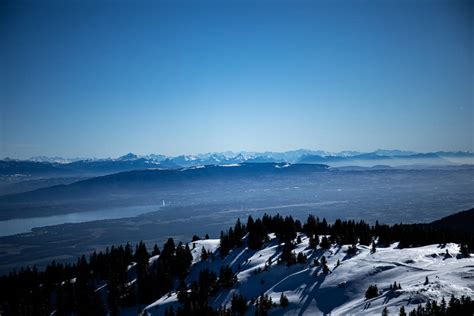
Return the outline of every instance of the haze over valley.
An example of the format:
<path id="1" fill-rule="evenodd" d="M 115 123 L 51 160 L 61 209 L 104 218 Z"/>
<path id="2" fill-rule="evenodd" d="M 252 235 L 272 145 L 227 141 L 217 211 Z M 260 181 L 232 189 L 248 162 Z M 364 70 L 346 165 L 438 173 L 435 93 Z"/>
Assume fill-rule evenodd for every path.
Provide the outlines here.
<path id="1" fill-rule="evenodd" d="M 249 215 L 260 216 L 264 214 L 289 214 L 302 219 L 312 212 L 330 221 L 337 219 L 363 219 L 372 223 L 383 217 L 384 223 L 408 223 L 427 222 L 474 206 L 474 175 L 473 154 L 468 152 L 418 153 L 397 150 L 368 153 L 349 152 L 334 154 L 321 151 L 300 150 L 286 153 L 245 153 L 168 157 L 160 155 L 139 156 L 130 154 L 114 159 L 90 159 L 69 162 L 64 159 L 6 160 L 2 160 L 3 193 L 0 197 L 0 230 L 3 236 L 21 234 L 2 238 L 0 266 L 5 271 L 25 263 L 41 265 L 48 263 L 51 258 L 57 256 L 65 260 L 72 260 L 82 253 L 116 244 L 146 240 L 163 242 L 171 235 L 184 242 L 196 233 L 218 235 L 222 226 Z M 188 231 L 189 224 L 196 228 Z"/>

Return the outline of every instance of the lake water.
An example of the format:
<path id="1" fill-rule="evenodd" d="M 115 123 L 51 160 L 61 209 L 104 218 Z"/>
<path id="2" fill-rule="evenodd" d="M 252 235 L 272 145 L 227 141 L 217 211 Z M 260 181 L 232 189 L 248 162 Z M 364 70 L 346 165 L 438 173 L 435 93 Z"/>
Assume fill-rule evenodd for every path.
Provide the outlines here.
<path id="1" fill-rule="evenodd" d="M 129 217 L 134 217 L 146 213 L 153 212 L 159 210 L 161 206 L 152 205 L 154 206 L 145 206 L 116 208 L 86 212 L 82 212 L 58 215 L 41 217 L 36 217 L 15 219 L 0 221 L 0 236 L 5 236 L 23 233 L 30 232 L 32 228 L 63 224 L 66 223 L 78 223 L 98 220 L 113 219 Z"/>

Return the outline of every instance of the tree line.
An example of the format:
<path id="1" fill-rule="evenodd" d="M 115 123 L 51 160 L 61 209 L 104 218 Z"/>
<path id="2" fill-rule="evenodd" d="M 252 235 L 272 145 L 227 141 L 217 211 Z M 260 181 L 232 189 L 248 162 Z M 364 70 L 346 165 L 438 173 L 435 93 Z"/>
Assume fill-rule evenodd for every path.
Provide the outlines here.
<path id="1" fill-rule="evenodd" d="M 467 256 L 474 248 L 474 234 L 443 229 L 435 228 L 428 224 L 413 224 L 407 225 L 401 224 L 389 225 L 381 224 L 377 221 L 373 226 L 363 221 L 345 220 L 337 219 L 333 224 L 329 224 L 324 218 L 321 220 L 313 215 L 309 215 L 306 221 L 302 224 L 299 220 L 289 216 L 284 217 L 279 214 L 272 216 L 264 213 L 264 217 L 254 220 L 250 215 L 245 226 L 238 219 L 233 228 L 221 232 L 220 239 L 220 256 L 225 257 L 233 247 L 242 247 L 242 238 L 247 234 L 247 246 L 253 250 L 261 249 L 264 243 L 269 239 L 268 234 L 273 233 L 283 245 L 283 260 L 287 262 L 297 261 L 297 258 L 293 257 L 291 252 L 294 247 L 297 232 L 302 232 L 309 237 L 309 246 L 315 250 L 318 245 L 323 249 L 329 249 L 331 245 L 341 245 L 348 244 L 352 246 L 348 250 L 353 254 L 357 251 L 356 244 L 371 246 L 372 251 L 376 251 L 376 247 L 386 247 L 395 242 L 399 242 L 398 248 L 418 247 L 433 244 L 444 244 L 448 242 L 460 243 L 461 254 Z"/>
<path id="2" fill-rule="evenodd" d="M 27 267 L 0 277 L 0 311 L 2 315 L 48 315 L 55 310 L 55 315 L 104 315 L 108 312 L 112 315 L 119 315 L 120 307 L 140 306 L 140 304 L 149 304 L 155 299 L 172 290 L 176 279 L 183 280 L 187 275 L 193 259 L 191 252 L 187 244 L 176 244 L 171 237 L 163 246 L 161 251 L 156 244 L 150 254 L 143 241 L 136 245 L 134 251 L 129 243 L 123 246 L 107 248 L 104 252 L 94 252 L 89 256 L 89 260 L 83 255 L 73 264 L 53 262 L 40 272 L 34 267 Z M 155 256 L 156 260 L 150 260 L 151 256 Z"/>

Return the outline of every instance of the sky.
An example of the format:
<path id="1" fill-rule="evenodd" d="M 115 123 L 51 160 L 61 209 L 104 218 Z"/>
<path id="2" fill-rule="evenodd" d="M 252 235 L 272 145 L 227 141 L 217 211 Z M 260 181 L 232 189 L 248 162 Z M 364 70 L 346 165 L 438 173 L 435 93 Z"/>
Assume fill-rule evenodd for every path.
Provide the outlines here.
<path id="1" fill-rule="evenodd" d="M 438 0 L 276 1 L 269 0 L 191 1 L 7 1 L 0 1 L 0 157 L 25 158 L 39 155 L 73 157 L 114 157 L 130 152 L 141 154 L 158 153 L 172 155 L 224 151 L 280 151 L 303 148 L 333 151 L 348 150 L 370 151 L 379 148 L 394 148 L 424 152 L 440 150 L 474 150 L 474 1 Z"/>

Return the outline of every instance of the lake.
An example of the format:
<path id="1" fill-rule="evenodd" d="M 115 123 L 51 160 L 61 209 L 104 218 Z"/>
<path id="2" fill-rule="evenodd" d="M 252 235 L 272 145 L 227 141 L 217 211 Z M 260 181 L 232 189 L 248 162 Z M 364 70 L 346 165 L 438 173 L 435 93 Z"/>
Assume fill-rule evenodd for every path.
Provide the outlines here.
<path id="1" fill-rule="evenodd" d="M 153 212 L 159 210 L 161 206 L 154 205 L 150 206 L 139 206 L 116 208 L 73 213 L 50 216 L 13 219 L 2 221 L 0 221 L 0 236 L 6 236 L 29 232 L 34 228 L 68 223 L 79 223 L 99 220 L 125 218 L 128 217 L 134 217 L 146 213 Z"/>

